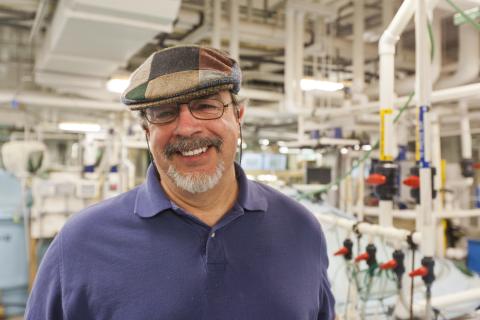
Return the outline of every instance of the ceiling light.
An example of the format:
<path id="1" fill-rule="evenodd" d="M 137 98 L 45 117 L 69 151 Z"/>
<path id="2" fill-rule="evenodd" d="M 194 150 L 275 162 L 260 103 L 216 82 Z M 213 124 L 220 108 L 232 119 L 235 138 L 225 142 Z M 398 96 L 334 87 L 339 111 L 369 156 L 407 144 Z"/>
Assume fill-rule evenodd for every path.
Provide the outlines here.
<path id="1" fill-rule="evenodd" d="M 129 86 L 130 80 L 131 79 L 121 78 L 113 78 L 109 80 L 108 79 L 106 86 L 107 88 L 110 92 L 121 93 Z"/>
<path id="2" fill-rule="evenodd" d="M 282 154 L 288 154 L 289 150 L 289 148 L 284 146 L 279 148 L 279 152 Z"/>
<path id="3" fill-rule="evenodd" d="M 268 139 L 259 139 L 259 144 L 262 146 L 268 146 L 270 142 Z"/>
<path id="4" fill-rule="evenodd" d="M 343 83 L 329 81 L 325 81 L 312 79 L 301 79 L 300 84 L 302 90 L 305 91 L 310 91 L 314 90 L 332 92 L 340 90 L 344 88 L 344 87 Z"/>
<path id="5" fill-rule="evenodd" d="M 79 123 L 67 122 L 63 122 L 58 125 L 58 127 L 60 130 L 76 132 L 98 132 L 101 130 L 101 126 L 97 124 L 91 123 Z"/>

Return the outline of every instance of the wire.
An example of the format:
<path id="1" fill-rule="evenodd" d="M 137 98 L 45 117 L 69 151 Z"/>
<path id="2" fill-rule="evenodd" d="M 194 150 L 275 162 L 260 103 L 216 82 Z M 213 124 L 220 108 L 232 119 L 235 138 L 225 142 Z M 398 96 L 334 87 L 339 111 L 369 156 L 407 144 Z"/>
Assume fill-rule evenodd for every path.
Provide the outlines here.
<path id="1" fill-rule="evenodd" d="M 410 320 L 413 320 L 413 302 L 414 284 L 414 277 L 411 277 L 410 296 Z M 414 270 L 415 262 L 415 249 L 416 248 L 412 247 L 412 259 L 411 268 L 412 272 Z"/>
<path id="2" fill-rule="evenodd" d="M 435 52 L 435 45 L 433 32 L 431 23 L 429 21 L 427 24 L 427 28 L 430 41 L 431 47 L 430 53 L 431 59 L 432 60 L 433 60 Z"/>
<path id="3" fill-rule="evenodd" d="M 451 7 L 456 11 L 466 20 L 478 30 L 480 31 L 480 24 L 477 23 L 460 8 L 452 1 L 450 0 L 446 0 Z"/>

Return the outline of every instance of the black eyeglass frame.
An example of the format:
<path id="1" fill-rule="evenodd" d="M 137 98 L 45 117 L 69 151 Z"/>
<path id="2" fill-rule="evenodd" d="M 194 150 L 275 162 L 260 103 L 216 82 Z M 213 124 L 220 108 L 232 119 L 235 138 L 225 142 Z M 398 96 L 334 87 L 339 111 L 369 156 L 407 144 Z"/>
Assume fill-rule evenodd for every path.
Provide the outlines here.
<path id="1" fill-rule="evenodd" d="M 235 101 L 233 99 L 226 103 L 218 99 L 212 98 L 201 98 L 199 99 L 194 99 L 188 102 L 179 102 L 175 104 L 176 108 L 176 112 L 174 117 L 170 120 L 165 122 L 157 122 L 149 120 L 148 111 L 149 109 L 158 108 L 162 108 L 162 105 L 154 106 L 144 109 L 142 113 L 144 117 L 150 124 L 163 125 L 169 124 L 177 119 L 180 113 L 180 105 L 187 105 L 188 109 L 190 113 L 195 119 L 202 120 L 215 120 L 221 118 L 224 114 L 226 108 L 232 105 L 235 105 Z M 199 117 L 192 112 L 192 105 L 196 102 L 202 101 L 203 100 L 211 100 L 215 101 L 219 103 L 223 106 L 219 115 L 213 118 L 205 118 Z M 174 104 L 166 104 L 169 106 Z"/>

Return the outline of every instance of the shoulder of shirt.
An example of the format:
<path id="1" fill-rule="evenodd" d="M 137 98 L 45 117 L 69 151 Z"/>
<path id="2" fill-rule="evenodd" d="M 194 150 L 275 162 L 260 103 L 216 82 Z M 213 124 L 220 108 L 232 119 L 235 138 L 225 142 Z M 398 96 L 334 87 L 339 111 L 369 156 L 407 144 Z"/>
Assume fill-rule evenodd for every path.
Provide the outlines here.
<path id="1" fill-rule="evenodd" d="M 66 223 L 60 232 L 60 234 L 76 232 L 80 233 L 87 232 L 92 226 L 107 225 L 113 224 L 117 221 L 128 219 L 129 216 L 133 216 L 136 195 L 138 191 L 139 185 L 133 189 L 111 198 L 99 202 L 85 208 L 71 216 Z"/>

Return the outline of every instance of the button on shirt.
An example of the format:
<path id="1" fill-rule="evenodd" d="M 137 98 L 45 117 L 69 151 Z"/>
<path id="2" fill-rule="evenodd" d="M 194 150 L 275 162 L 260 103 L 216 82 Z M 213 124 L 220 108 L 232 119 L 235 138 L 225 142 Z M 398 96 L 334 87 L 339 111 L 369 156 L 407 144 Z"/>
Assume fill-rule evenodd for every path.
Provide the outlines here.
<path id="1" fill-rule="evenodd" d="M 26 319 L 83 319 L 148 319 L 263 320 L 270 319 L 281 320 L 334 319 L 334 301 L 326 273 L 328 265 L 325 241 L 320 225 L 310 212 L 296 202 L 267 186 L 247 180 L 242 169 L 236 164 L 236 174 L 239 185 L 239 196 L 232 209 L 214 226 L 210 227 L 172 203 L 163 191 L 155 168 L 150 165 L 145 183 L 128 192 L 90 207 L 72 217 L 52 243 L 42 262 L 27 306 Z"/>

